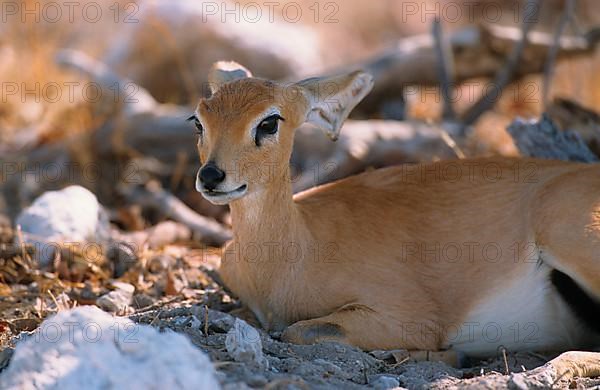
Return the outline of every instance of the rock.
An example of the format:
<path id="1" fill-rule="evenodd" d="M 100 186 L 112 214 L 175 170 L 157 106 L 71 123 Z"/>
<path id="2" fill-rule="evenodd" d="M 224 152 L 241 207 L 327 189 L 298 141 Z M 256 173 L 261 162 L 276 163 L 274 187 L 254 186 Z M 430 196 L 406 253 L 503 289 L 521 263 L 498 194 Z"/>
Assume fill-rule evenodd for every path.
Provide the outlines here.
<path id="1" fill-rule="evenodd" d="M 184 273 L 180 270 L 173 271 L 169 270 L 166 276 L 166 283 L 164 291 L 165 295 L 178 295 L 189 285 Z"/>
<path id="2" fill-rule="evenodd" d="M 112 316 L 93 306 L 83 306 L 61 312 L 43 322 L 39 332 L 17 344 L 16 349 L 7 369 L 0 376 L 0 388 L 6 389 L 27 388 L 93 389 L 116 388 L 141 389 L 145 388 L 166 389 L 174 388 L 185 389 L 219 389 L 212 364 L 204 353 L 192 345 L 186 337 L 172 332 L 161 333 L 149 326 L 136 324 L 126 318 Z"/>
<path id="3" fill-rule="evenodd" d="M 260 387 L 264 387 L 268 382 L 267 378 L 264 376 L 259 374 L 255 374 L 255 375 L 250 376 L 247 381 L 248 385 L 255 388 Z"/>
<path id="4" fill-rule="evenodd" d="M 106 257 L 112 262 L 114 269 L 113 276 L 117 278 L 121 277 L 126 272 L 135 264 L 137 263 L 138 259 L 135 247 L 127 242 L 113 242 L 108 247 Z"/>
<path id="5" fill-rule="evenodd" d="M 231 330 L 234 325 L 236 318 L 229 314 L 222 312 L 216 310 L 208 309 L 208 326 L 209 332 L 220 333 L 225 333 Z M 203 328 L 206 317 L 206 310 L 204 306 L 200 305 L 195 305 L 191 308 L 191 312 L 200 322 L 201 320 Z"/>
<path id="6" fill-rule="evenodd" d="M 524 375 L 512 374 L 511 375 L 507 384 L 507 387 L 514 390 L 526 390 L 530 389 L 530 383 L 528 383 Z"/>
<path id="7" fill-rule="evenodd" d="M 553 378 L 551 372 L 542 370 L 538 369 L 520 373 L 511 373 L 506 384 L 507 388 L 513 390 L 545 389 L 552 388 L 556 385 L 557 379 Z"/>
<path id="8" fill-rule="evenodd" d="M 0 371 L 6 368 L 8 365 L 15 351 L 11 348 L 6 348 L 0 351 Z"/>
<path id="9" fill-rule="evenodd" d="M 250 390 L 251 388 L 244 382 L 233 382 L 235 383 L 230 383 L 226 384 L 223 386 L 223 390 Z M 287 388 L 290 389 L 290 387 Z"/>
<path id="10" fill-rule="evenodd" d="M 151 306 L 152 305 L 157 301 L 157 299 L 149 295 L 141 293 L 142 294 L 136 294 L 134 297 L 133 295 L 132 304 L 135 309 L 140 309 Z"/>
<path id="11" fill-rule="evenodd" d="M 322 367 L 328 373 L 334 375 L 342 375 L 342 371 L 340 367 L 324 359 L 318 358 L 313 361 L 313 363 Z"/>
<path id="12" fill-rule="evenodd" d="M 225 344 L 228 353 L 235 361 L 266 369 L 268 366 L 268 362 L 263 354 L 262 347 L 262 343 L 259 332 L 254 328 L 242 320 L 236 319 L 234 324 L 227 334 Z"/>
<path id="13" fill-rule="evenodd" d="M 399 381 L 395 378 L 390 376 L 384 375 L 380 375 L 370 381 L 370 385 L 375 389 L 380 390 L 385 390 L 398 388 L 400 385 Z"/>
<path id="14" fill-rule="evenodd" d="M 52 191 L 46 192 L 35 200 L 31 205 L 20 213 L 16 220 L 16 225 L 21 227 L 24 242 L 37 246 L 36 258 L 42 266 L 47 266 L 53 258 L 58 244 L 69 243 L 80 245 L 83 249 L 85 244 L 91 243 L 106 244 L 109 237 L 109 223 L 108 218 L 98 201 L 95 195 L 88 190 L 80 186 L 70 186 L 58 191 Z"/>
<path id="15" fill-rule="evenodd" d="M 11 324 L 14 330 L 14 334 L 18 334 L 22 332 L 30 332 L 35 330 L 39 325 L 41 321 L 37 318 L 21 318 L 17 319 L 13 319 Z"/>
<path id="16" fill-rule="evenodd" d="M 96 304 L 103 309 L 110 312 L 118 312 L 122 311 L 131 305 L 132 300 L 135 287 L 129 284 L 121 282 L 113 282 L 115 290 L 103 295 L 97 299 Z"/>
<path id="17" fill-rule="evenodd" d="M 163 272 L 176 263 L 176 259 L 169 255 L 164 254 L 160 254 L 153 257 L 148 261 L 147 265 L 148 271 L 155 274 Z"/>

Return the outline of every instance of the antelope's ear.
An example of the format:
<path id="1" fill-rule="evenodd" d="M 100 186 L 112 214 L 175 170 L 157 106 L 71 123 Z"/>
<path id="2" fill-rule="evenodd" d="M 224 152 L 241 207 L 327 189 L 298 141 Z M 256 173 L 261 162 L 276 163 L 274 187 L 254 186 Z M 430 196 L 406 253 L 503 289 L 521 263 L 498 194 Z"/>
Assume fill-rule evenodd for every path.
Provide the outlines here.
<path id="1" fill-rule="evenodd" d="M 357 71 L 352 73 L 339 76 L 306 79 L 295 84 L 302 88 L 308 101 L 308 109 L 306 118 L 306 122 L 310 123 L 322 129 L 333 141 L 337 140 L 342 125 L 356 105 L 371 91 L 374 83 L 373 77 L 368 73 L 361 71 Z"/>
<path id="2" fill-rule="evenodd" d="M 213 64 L 209 72 L 208 79 L 211 93 L 213 94 L 224 84 L 233 80 L 252 77 L 251 72 L 243 66 L 233 61 L 220 61 Z"/>

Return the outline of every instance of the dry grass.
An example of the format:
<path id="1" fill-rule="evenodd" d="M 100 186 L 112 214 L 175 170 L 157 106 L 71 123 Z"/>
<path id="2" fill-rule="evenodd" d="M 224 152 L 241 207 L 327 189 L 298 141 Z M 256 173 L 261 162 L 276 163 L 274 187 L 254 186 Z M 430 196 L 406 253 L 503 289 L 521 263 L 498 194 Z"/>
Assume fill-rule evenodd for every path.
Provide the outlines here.
<path id="1" fill-rule="evenodd" d="M 18 147 L 31 138 L 43 143 L 59 139 L 66 136 L 91 130 L 96 123 L 90 104 L 85 97 L 84 87 L 89 86 L 89 82 L 78 75 L 60 69 L 53 60 L 59 49 L 75 47 L 97 56 L 104 48 L 108 40 L 90 38 L 85 46 L 80 48 L 83 28 L 90 28 L 76 18 L 80 14 L 75 13 L 75 23 L 69 23 L 66 14 L 63 23 L 50 23 L 41 18 L 38 23 L 33 16 L 26 17 L 24 24 L 19 16 L 7 18 L 8 22 L 1 26 L 2 37 L 0 41 L 0 77 L 3 93 L 0 102 L 0 145 L 6 145 L 16 141 Z M 41 3 L 36 0 L 21 0 L 18 9 L 33 9 Z M 95 28 L 108 34 L 111 30 L 109 23 L 104 28 L 100 25 L 107 22 L 103 18 Z M 90 40 L 95 45 L 89 46 Z M 16 86 L 16 93 L 11 92 Z M 111 91 L 101 91 L 105 94 Z"/>

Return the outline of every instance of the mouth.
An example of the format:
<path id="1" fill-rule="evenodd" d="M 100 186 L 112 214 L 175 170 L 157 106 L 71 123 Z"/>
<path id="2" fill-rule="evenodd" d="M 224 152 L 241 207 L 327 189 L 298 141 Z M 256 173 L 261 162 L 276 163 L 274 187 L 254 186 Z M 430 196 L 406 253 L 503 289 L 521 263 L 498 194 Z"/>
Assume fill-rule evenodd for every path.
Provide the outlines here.
<path id="1" fill-rule="evenodd" d="M 206 199 L 215 204 L 226 204 L 234 200 L 238 199 L 242 197 L 246 194 L 247 190 L 247 185 L 245 184 L 231 191 L 225 191 L 207 190 L 205 189 L 201 191 L 202 194 Z"/>

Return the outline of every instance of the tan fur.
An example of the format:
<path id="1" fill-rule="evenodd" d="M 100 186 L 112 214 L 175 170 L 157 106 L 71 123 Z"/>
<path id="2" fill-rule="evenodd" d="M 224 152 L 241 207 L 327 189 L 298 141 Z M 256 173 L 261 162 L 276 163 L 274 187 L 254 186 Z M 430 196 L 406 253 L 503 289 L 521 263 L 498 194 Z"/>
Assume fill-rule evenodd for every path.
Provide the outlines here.
<path id="1" fill-rule="evenodd" d="M 360 73 L 335 78 L 337 105 L 323 106 L 314 91 L 329 80 L 314 79 L 296 84 L 284 85 L 249 77 L 224 83 L 211 98 L 201 101 L 196 112 L 205 130 L 198 147 L 202 162 L 212 161 L 228 174 L 221 189 L 228 192 L 246 183 L 248 192 L 230 202 L 235 239 L 226 247 L 220 272 L 225 283 L 251 309 L 265 328 L 284 331 L 283 338 L 301 344 L 333 339 L 369 349 L 437 350 L 454 347 L 449 332 L 480 313 L 501 324 L 501 310 L 486 306 L 501 294 L 518 290 L 519 283 L 536 283 L 531 294 L 543 294 L 541 303 L 560 307 L 559 298 L 548 283 L 533 281 L 529 276 L 555 268 L 569 275 L 590 294 L 600 299 L 600 166 L 524 159 L 479 159 L 380 169 L 292 195 L 288 163 L 292 148 L 294 130 L 321 108 L 326 116 L 341 115 L 324 127 L 329 134 L 335 134 L 348 111 L 370 90 L 369 79 Z M 283 118 L 277 136 L 257 148 L 252 139 L 252 125 L 260 121 L 261 114 L 276 106 Z M 558 309 L 548 313 L 550 323 L 565 324 L 567 313 Z M 537 347 L 565 347 L 565 340 L 552 341 L 543 336 Z M 481 342 L 476 351 L 492 354 L 499 345 Z M 505 302 L 509 311 L 528 299 L 509 296 L 516 302 Z M 525 341 L 516 340 L 515 348 L 528 349 Z"/>

